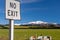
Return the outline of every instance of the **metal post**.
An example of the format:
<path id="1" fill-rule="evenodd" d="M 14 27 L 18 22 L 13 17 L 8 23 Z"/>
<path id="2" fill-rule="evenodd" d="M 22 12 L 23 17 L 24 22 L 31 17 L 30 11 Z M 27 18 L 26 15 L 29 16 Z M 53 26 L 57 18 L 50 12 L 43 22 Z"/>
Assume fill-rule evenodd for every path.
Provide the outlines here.
<path id="1" fill-rule="evenodd" d="M 10 26 L 9 31 L 9 40 L 14 40 L 14 20 L 9 19 L 9 28 Z"/>

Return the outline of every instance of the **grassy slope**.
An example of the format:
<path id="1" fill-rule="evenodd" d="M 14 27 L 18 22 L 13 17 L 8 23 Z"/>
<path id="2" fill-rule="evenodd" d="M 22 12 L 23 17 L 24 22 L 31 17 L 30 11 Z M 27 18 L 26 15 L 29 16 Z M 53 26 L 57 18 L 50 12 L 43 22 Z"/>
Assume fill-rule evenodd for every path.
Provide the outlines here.
<path id="1" fill-rule="evenodd" d="M 28 38 L 33 35 L 37 35 L 38 36 L 42 34 L 44 36 L 48 35 L 46 36 L 52 36 L 53 38 L 53 40 L 60 40 L 60 29 L 15 29 L 14 34 L 15 32 L 14 36 L 15 34 L 14 39 L 15 40 L 25 40 L 25 38 Z M 7 39 L 8 37 L 8 29 L 0 29 L 0 38 L 4 37 L 3 38 L 5 39 L 2 40 L 9 40 Z"/>

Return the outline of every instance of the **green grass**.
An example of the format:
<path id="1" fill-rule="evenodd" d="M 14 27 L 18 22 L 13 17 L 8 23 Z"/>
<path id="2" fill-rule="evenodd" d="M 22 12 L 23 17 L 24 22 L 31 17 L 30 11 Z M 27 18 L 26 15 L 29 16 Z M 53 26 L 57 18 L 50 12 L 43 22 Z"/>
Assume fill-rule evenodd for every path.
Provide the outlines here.
<path id="1" fill-rule="evenodd" d="M 15 32 L 14 36 L 14 40 L 25 40 L 25 38 L 29 38 L 29 37 L 34 35 L 38 36 L 42 34 L 44 36 L 52 36 L 53 40 L 60 40 L 60 29 L 15 29 L 14 34 Z M 3 39 L 4 40 L 8 40 L 9 34 L 9 30 L 7 29 L 0 29 L 0 40 L 1 40 L 2 37 Z"/>

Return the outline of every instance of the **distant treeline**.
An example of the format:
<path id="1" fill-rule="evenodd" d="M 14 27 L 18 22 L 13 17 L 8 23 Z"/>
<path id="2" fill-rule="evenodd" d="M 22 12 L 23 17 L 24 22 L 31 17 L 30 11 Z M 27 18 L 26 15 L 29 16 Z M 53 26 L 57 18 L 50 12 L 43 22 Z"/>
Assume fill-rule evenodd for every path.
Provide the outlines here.
<path id="1" fill-rule="evenodd" d="M 16 26 L 15 24 L 14 28 L 17 29 L 60 29 L 60 27 L 52 24 L 46 25 L 47 24 L 43 25 L 22 25 Z M 7 25 L 0 25 L 0 29 L 9 29 L 9 26 Z"/>
<path id="2" fill-rule="evenodd" d="M 30 25 L 20 25 L 23 26 L 28 26 L 29 29 L 60 29 L 60 26 L 59 26 L 52 24 L 47 24 L 49 25 L 45 24 L 40 25 L 38 24 L 32 24 L 34 25 L 28 24 Z M 60 24 L 59 23 L 59 25 L 60 25 Z"/>
<path id="3" fill-rule="evenodd" d="M 7 29 L 9 28 L 4 25 L 0 25 L 0 29 Z"/>
<path id="4" fill-rule="evenodd" d="M 56 27 L 52 26 L 48 27 L 49 26 L 32 26 L 28 28 L 31 29 L 60 29 L 60 27 Z"/>

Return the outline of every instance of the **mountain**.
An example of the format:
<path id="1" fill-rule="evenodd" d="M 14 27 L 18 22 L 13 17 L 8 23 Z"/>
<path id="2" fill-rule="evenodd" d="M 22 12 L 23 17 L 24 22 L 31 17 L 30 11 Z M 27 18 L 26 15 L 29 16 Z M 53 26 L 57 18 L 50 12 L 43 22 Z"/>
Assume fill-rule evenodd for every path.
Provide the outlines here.
<path id="1" fill-rule="evenodd" d="M 33 26 L 31 25 L 38 26 L 49 26 L 50 27 L 51 26 L 60 27 L 60 24 L 54 23 L 50 23 L 42 21 L 32 21 L 34 22 L 30 22 L 21 24 L 21 25 L 26 26 Z"/>

